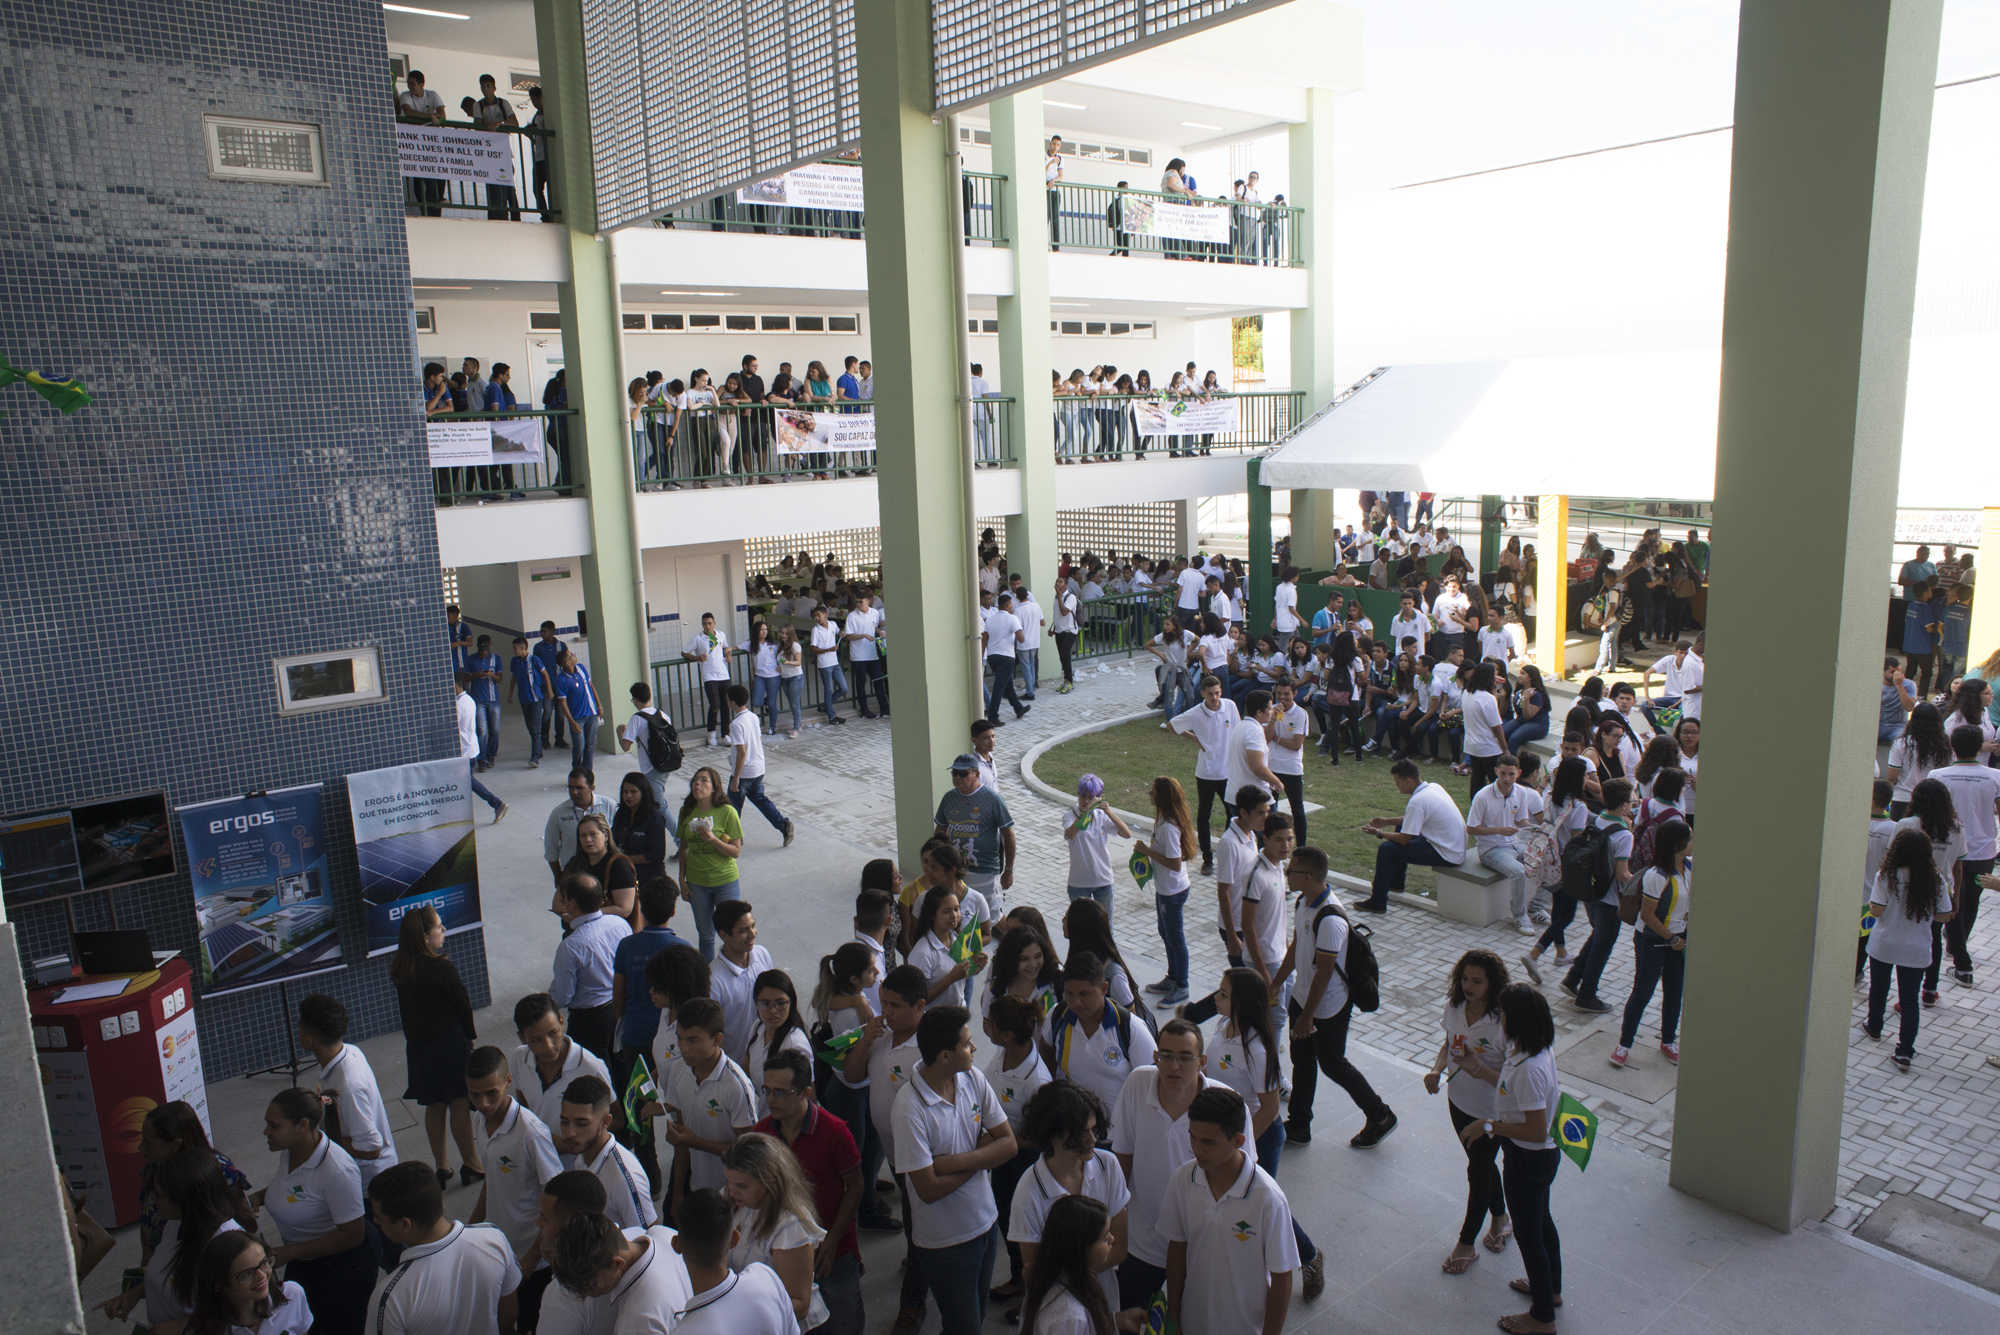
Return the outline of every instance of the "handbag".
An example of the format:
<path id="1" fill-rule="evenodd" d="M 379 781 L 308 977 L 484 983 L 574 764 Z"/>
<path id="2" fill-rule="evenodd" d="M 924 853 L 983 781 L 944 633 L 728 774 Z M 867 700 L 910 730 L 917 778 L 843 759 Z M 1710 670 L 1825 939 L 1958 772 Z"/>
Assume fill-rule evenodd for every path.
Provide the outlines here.
<path id="1" fill-rule="evenodd" d="M 1693 578 L 1684 577 L 1675 583 L 1671 591 L 1674 598 L 1681 599 L 1688 599 L 1694 597 L 1698 591 L 1698 587 Z"/>

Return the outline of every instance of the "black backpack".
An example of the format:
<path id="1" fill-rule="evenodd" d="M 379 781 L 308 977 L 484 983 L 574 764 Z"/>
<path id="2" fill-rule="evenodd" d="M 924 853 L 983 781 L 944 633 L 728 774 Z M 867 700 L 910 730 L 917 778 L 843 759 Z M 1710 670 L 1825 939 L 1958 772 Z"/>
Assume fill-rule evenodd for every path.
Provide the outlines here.
<path id="1" fill-rule="evenodd" d="M 1585 829 L 1570 839 L 1562 854 L 1562 876 L 1560 892 L 1582 902 L 1598 900 L 1611 886 L 1615 873 L 1615 860 L 1612 854 L 1611 836 L 1620 827 L 1599 825 L 1593 820 Z"/>
<path id="2" fill-rule="evenodd" d="M 1348 921 L 1348 962 L 1346 970 L 1341 968 L 1336 957 L 1333 967 L 1348 989 L 1350 998 L 1357 1010 L 1368 1013 L 1376 1012 L 1380 1006 L 1379 965 L 1372 948 L 1370 930 L 1361 924 L 1355 923 L 1336 905 L 1330 903 L 1316 914 L 1313 924 L 1315 943 L 1318 930 L 1328 916 L 1337 915 Z"/>
<path id="3" fill-rule="evenodd" d="M 656 708 L 651 712 L 640 715 L 647 720 L 647 731 L 643 742 L 648 760 L 654 771 L 666 773 L 678 770 L 683 763 L 684 753 L 675 728 L 663 709 Z"/>

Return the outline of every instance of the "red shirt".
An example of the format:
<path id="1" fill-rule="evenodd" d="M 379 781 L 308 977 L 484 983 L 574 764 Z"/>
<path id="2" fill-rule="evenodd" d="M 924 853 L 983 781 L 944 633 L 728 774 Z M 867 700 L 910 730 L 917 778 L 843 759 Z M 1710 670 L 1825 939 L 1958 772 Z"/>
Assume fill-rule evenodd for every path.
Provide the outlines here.
<path id="1" fill-rule="evenodd" d="M 860 1168 L 860 1154 L 850 1131 L 842 1119 L 827 1113 L 815 1101 L 796 1140 L 787 1142 L 811 1183 L 821 1225 L 829 1227 L 837 1215 L 845 1195 L 843 1176 Z M 836 1255 L 858 1255 L 858 1233 L 852 1220 L 837 1243 Z M 765 1117 L 752 1128 L 785 1142 L 785 1135 L 774 1117 Z"/>

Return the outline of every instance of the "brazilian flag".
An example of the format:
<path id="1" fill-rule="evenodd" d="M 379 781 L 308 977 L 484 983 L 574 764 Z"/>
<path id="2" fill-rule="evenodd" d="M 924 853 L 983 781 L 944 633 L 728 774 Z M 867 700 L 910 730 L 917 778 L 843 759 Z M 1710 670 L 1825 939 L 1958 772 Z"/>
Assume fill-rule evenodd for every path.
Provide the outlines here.
<path id="1" fill-rule="evenodd" d="M 1163 1287 L 1154 1294 L 1147 1308 L 1143 1330 L 1146 1335 L 1179 1335 L 1179 1326 L 1168 1317 L 1168 1301 L 1166 1292 Z"/>
<path id="2" fill-rule="evenodd" d="M 1135 849 L 1128 863 L 1128 867 L 1140 890 L 1145 890 L 1154 874 L 1154 868 L 1150 859 Z"/>
<path id="3" fill-rule="evenodd" d="M 640 1110 L 649 1103 L 660 1102 L 660 1094 L 649 1069 L 646 1057 L 641 1055 L 636 1058 L 621 1099 L 627 1127 L 637 1128 L 642 1125 Z"/>
<path id="4" fill-rule="evenodd" d="M 863 1027 L 858 1026 L 847 1031 L 831 1036 L 820 1050 L 819 1056 L 831 1065 L 838 1066 L 844 1062 L 847 1053 L 858 1041 L 863 1032 Z"/>
<path id="5" fill-rule="evenodd" d="M 1566 1093 L 1561 1096 L 1557 1107 L 1554 1128 L 1554 1136 L 1560 1150 L 1578 1164 L 1580 1170 L 1586 1170 L 1594 1146 L 1598 1125 L 1597 1117 L 1574 1097 Z"/>
<path id="6" fill-rule="evenodd" d="M 1877 922 L 1877 918 L 1872 911 L 1872 905 L 1864 903 L 1861 914 L 1859 931 L 1860 937 L 1865 939 L 1871 935 L 1873 929 Z"/>
<path id="7" fill-rule="evenodd" d="M 18 381 L 25 382 L 39 395 L 65 413 L 73 413 L 92 402 L 92 398 L 80 381 L 73 378 L 62 381 L 51 380 L 34 371 L 23 371 L 14 367 L 4 355 L 0 355 L 0 388 Z"/>
<path id="8" fill-rule="evenodd" d="M 964 920 L 961 931 L 954 939 L 950 948 L 950 956 L 956 962 L 966 962 L 971 956 L 980 952 L 983 947 L 983 938 L 978 920 L 969 916 Z"/>

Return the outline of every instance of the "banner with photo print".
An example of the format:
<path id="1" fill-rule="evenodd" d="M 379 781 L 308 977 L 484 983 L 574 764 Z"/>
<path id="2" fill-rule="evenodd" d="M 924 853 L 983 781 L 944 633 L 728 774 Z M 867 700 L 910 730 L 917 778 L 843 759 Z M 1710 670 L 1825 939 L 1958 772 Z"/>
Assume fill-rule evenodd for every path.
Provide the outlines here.
<path id="1" fill-rule="evenodd" d="M 469 760 L 449 759 L 348 775 L 347 784 L 359 866 L 369 957 L 395 951 L 403 917 L 412 909 L 427 906 L 437 911 L 448 936 L 481 925 L 481 912 Z"/>

